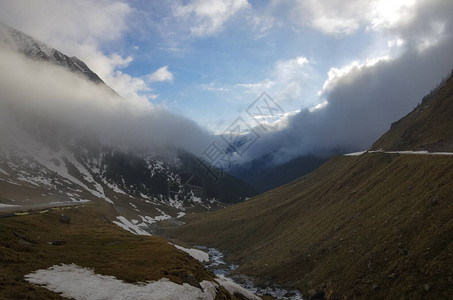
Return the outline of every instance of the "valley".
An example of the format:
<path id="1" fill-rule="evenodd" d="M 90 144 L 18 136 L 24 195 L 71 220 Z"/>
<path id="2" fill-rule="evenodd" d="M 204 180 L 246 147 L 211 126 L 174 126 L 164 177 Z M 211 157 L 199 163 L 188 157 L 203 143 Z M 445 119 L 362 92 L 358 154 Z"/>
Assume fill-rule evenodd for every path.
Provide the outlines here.
<path id="1" fill-rule="evenodd" d="M 453 299 L 453 87 L 451 18 L 453 7 L 449 1 L 391 2 L 351 3 L 316 5 L 309 1 L 258 3 L 246 0 L 146 2 L 117 0 L 96 2 L 52 1 L 33 8 L 44 16 L 55 6 L 61 10 L 46 21 L 38 14 L 26 13 L 26 19 L 14 18 L 30 9 L 7 0 L 0 7 L 0 299 L 73 299 L 240 300 Z M 229 24 L 240 21 L 232 32 L 227 30 Z M 72 23 L 84 10 L 87 17 Z M 41 19 L 30 27 L 29 18 Z"/>
<path id="2" fill-rule="evenodd" d="M 379 298 L 391 293 L 401 295 L 412 299 L 425 297 L 448 298 L 451 293 L 451 263 L 453 225 L 450 218 L 453 208 L 450 196 L 453 190 L 451 181 L 453 166 L 452 156 L 422 156 L 376 153 L 352 157 L 334 157 L 316 171 L 293 182 L 242 203 L 217 212 L 204 215 L 175 231 L 171 236 L 192 244 L 202 244 L 222 249 L 232 261 L 240 265 L 238 272 L 258 278 L 263 285 L 275 281 L 280 284 L 299 288 L 305 295 L 312 289 L 323 291 L 335 299 L 343 296 L 354 297 Z M 425 284 L 430 286 L 429 291 L 424 290 Z"/>
<path id="3" fill-rule="evenodd" d="M 452 267 L 453 227 L 451 216 L 453 212 L 453 154 L 445 141 L 451 140 L 451 115 L 442 113 L 450 111 L 453 106 L 453 78 L 450 77 L 404 118 L 391 126 L 390 130 L 377 141 L 370 150 L 332 157 L 317 170 L 290 183 L 257 196 L 249 200 L 216 212 L 202 214 L 187 224 L 170 232 L 168 236 L 193 244 L 201 244 L 221 249 L 235 263 L 240 265 L 237 272 L 254 277 L 263 285 L 275 282 L 288 287 L 296 287 L 305 295 L 321 292 L 327 299 L 353 298 L 386 298 L 388 294 L 409 299 L 450 299 L 453 294 L 453 271 Z M 414 137 L 421 136 L 417 143 L 407 142 L 408 131 Z M 400 149 L 394 145 L 407 145 Z M 432 153 L 424 149 L 436 149 Z M 426 135 L 427 129 L 432 134 Z"/>

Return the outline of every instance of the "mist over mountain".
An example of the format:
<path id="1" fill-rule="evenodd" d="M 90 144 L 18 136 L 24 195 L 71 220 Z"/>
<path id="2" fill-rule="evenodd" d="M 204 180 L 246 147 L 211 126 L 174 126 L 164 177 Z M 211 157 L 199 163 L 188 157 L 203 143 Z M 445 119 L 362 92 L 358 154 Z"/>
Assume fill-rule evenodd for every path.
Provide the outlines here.
<path id="1" fill-rule="evenodd" d="M 14 185 L 20 186 L 25 183 L 28 188 L 40 187 L 45 193 L 33 192 L 29 205 L 38 205 L 60 198 L 70 202 L 81 198 L 89 201 L 93 199 L 106 201 L 117 207 L 127 207 L 128 202 L 124 202 L 124 195 L 137 198 L 138 204 L 148 206 L 148 211 L 161 212 L 197 207 L 204 209 L 228 203 L 241 201 L 255 193 L 245 182 L 226 174 L 218 178 L 211 178 L 200 165 L 197 155 L 209 140 L 210 135 L 193 122 L 171 112 L 164 107 L 154 105 L 147 101 L 132 100 L 119 96 L 82 62 L 74 57 L 70 57 L 4 24 L 0 24 L 1 41 L 0 48 L 0 86 L 2 93 L 0 100 L 0 169 L 10 178 L 2 183 L 5 191 L 1 198 L 10 203 L 21 193 Z M 198 177 L 200 182 L 195 188 L 202 190 L 196 194 L 180 175 L 184 171 Z M 47 194 L 54 196 L 48 198 L 41 196 Z"/>
<path id="2" fill-rule="evenodd" d="M 2 91 L 0 102 L 4 116 L 1 120 L 2 124 L 2 147 L 9 141 L 19 142 L 16 121 L 21 120 L 33 127 L 33 122 L 45 122 L 54 124 L 55 138 L 69 139 L 72 134 L 85 135 L 90 138 L 96 138 L 121 147 L 160 149 L 175 147 L 198 153 L 209 140 L 209 134 L 193 122 L 177 115 L 160 106 L 145 102 L 135 101 L 123 98 L 114 93 L 104 84 L 100 78 L 76 58 L 70 58 L 22 33 L 2 25 L 2 42 L 0 67 L 1 73 L 0 83 Z M 22 136 L 25 143 L 27 138 Z"/>
<path id="3" fill-rule="evenodd" d="M 445 29 L 451 27 L 452 22 L 450 13 L 453 9 L 451 1 L 421 1 L 416 5 L 397 8 L 407 13 L 401 15 L 401 23 L 381 24 L 369 29 L 381 32 L 388 49 L 363 58 L 359 58 L 330 68 L 322 76 L 314 70 L 316 62 L 308 56 L 299 56 L 294 59 L 280 59 L 273 64 L 271 75 L 255 83 L 220 84 L 215 82 L 196 84 L 207 92 L 225 93 L 225 97 L 235 99 L 242 95 L 241 103 L 252 102 L 263 90 L 267 90 L 273 98 L 284 107 L 290 101 L 297 101 L 298 105 L 289 109 L 285 117 L 276 125 L 264 130 L 254 122 L 249 123 L 260 137 L 247 152 L 235 157 L 237 164 L 246 163 L 272 153 L 271 165 L 279 165 L 302 155 L 327 156 L 331 153 L 356 151 L 369 148 L 374 140 L 388 129 L 388 125 L 416 106 L 420 98 L 427 93 L 439 78 L 450 72 L 449 67 L 453 62 L 450 53 L 453 43 L 451 33 Z M 105 9 L 112 10 L 112 15 L 105 18 L 99 26 L 81 26 L 79 31 L 75 23 L 68 23 L 68 32 L 52 24 L 41 24 L 39 28 L 34 28 L 27 19 L 40 17 L 22 15 L 18 4 L 5 3 L 5 9 L 11 9 L 15 17 L 3 16 L 10 22 L 18 24 L 67 49 L 84 56 L 98 68 L 100 77 L 118 87 L 117 92 L 125 97 L 121 100 L 111 100 L 112 95 L 97 95 L 95 100 L 90 100 L 88 105 L 97 105 L 97 109 L 86 109 L 89 113 L 72 113 L 72 108 L 68 109 L 67 115 L 83 115 L 80 123 L 104 136 L 126 144 L 130 143 L 145 147 L 152 145 L 173 145 L 198 155 L 214 140 L 220 138 L 203 124 L 203 118 L 217 118 L 217 113 L 211 111 L 207 114 L 194 113 L 188 118 L 198 104 L 208 109 L 215 107 L 213 103 L 201 99 L 210 99 L 209 95 L 195 96 L 196 102 L 191 107 L 184 91 L 152 104 L 158 96 L 150 85 L 164 83 L 175 84 L 177 79 L 168 66 L 161 66 L 155 73 L 136 78 L 113 68 L 125 68 L 133 58 L 120 56 L 116 53 L 110 56 L 102 55 L 100 45 L 91 41 L 96 38 L 109 41 L 117 39 L 127 30 L 126 16 L 133 13 L 125 3 L 114 3 Z M 37 98 L 42 94 L 49 102 L 52 97 L 67 98 L 79 94 L 82 98 L 99 92 L 77 89 L 70 85 L 60 89 L 70 95 L 45 95 L 49 91 L 32 92 Z M 315 85 L 306 83 L 309 77 L 325 78 L 316 89 L 316 97 L 307 105 L 303 90 Z M 49 55 L 35 47 L 32 53 L 56 60 L 55 55 L 60 57 L 60 63 L 69 63 L 74 70 L 78 69 L 76 59 L 59 54 Z M 78 9 L 87 10 L 87 15 L 94 13 L 102 14 L 102 4 L 92 6 L 82 5 Z M 15 77 L 14 73 L 23 70 L 31 74 L 37 70 L 25 70 L 31 66 L 18 67 L 11 65 L 2 65 Z M 356 15 L 349 17 L 358 24 L 369 22 L 374 26 L 384 20 L 362 20 Z M 59 86 L 64 86 L 65 76 L 46 74 Z M 311 11 L 313 7 L 300 4 L 295 6 L 295 11 Z M 10 41 L 17 41 L 18 34 L 9 29 Z M 36 73 L 30 81 L 37 79 L 45 80 L 46 75 Z M 222 116 L 220 108 L 218 122 L 229 124 Z M 63 14 L 70 10 L 70 4 L 61 8 Z M 23 38 L 19 45 L 30 43 L 30 38 Z M 224 63 L 218 60 L 201 66 Z M 183 108 L 174 108 L 172 103 L 179 103 Z M 237 119 L 238 108 L 231 120 Z M 63 112 L 53 112 L 57 115 L 66 116 Z M 71 37 L 74 45 L 66 42 Z M 119 27 L 109 29 L 114 23 Z M 350 34 L 348 30 L 337 33 Z M 35 46 L 42 47 L 42 43 L 38 42 Z M 166 86 L 165 91 L 174 90 Z M 83 40 L 81 33 L 88 37 Z M 109 66 L 100 67 L 101 63 Z M 87 116 L 98 113 L 91 118 Z M 50 114 L 51 109 L 45 109 Z"/>

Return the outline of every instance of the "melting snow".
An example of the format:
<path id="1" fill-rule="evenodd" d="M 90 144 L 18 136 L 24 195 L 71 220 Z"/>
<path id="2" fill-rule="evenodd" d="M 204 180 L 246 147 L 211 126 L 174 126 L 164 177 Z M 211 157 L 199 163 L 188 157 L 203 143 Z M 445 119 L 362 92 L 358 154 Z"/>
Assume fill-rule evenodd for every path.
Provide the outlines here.
<path id="1" fill-rule="evenodd" d="M 200 282 L 201 289 L 197 288 L 186 283 L 180 285 L 163 278 L 158 281 L 136 284 L 126 283 L 111 276 L 102 275 L 94 273 L 92 269 L 83 268 L 74 264 L 64 265 L 56 265 L 47 269 L 42 269 L 31 273 L 25 276 L 26 280 L 31 283 L 43 285 L 48 289 L 58 293 L 62 293 L 62 296 L 78 300 L 117 299 L 176 299 L 185 299 L 189 300 L 194 299 L 203 299 L 210 300 L 215 298 L 217 284 L 209 281 Z"/>
<path id="2" fill-rule="evenodd" d="M 0 208 L 4 208 L 15 207 L 17 207 L 21 205 L 16 205 L 6 204 L 0 203 Z"/>
<path id="3" fill-rule="evenodd" d="M 103 183 L 106 185 L 116 193 L 121 194 L 122 194 L 126 195 L 127 193 L 122 190 L 115 184 L 110 183 L 104 178 L 102 178 Z"/>
<path id="4" fill-rule="evenodd" d="M 194 258 L 201 262 L 209 262 L 209 254 L 203 251 L 196 249 L 191 248 L 187 248 L 173 244 L 176 248 L 183 251 L 187 253 Z"/>
<path id="5" fill-rule="evenodd" d="M 0 173 L 4 174 L 5 175 L 9 175 L 6 171 L 1 168 L 0 169 Z"/>
<path id="6" fill-rule="evenodd" d="M 233 280 L 232 280 L 221 275 L 218 275 L 216 279 L 215 280 L 222 286 L 226 289 L 227 289 L 229 293 L 233 295 L 236 294 L 240 294 L 244 296 L 248 299 L 259 300 L 261 299 L 249 291 L 238 284 L 234 283 Z"/>
<path id="7" fill-rule="evenodd" d="M 44 166 L 48 169 L 56 173 L 70 182 L 75 184 L 83 188 L 88 191 L 95 196 L 104 199 L 108 202 L 113 204 L 113 202 L 105 196 L 104 191 L 101 185 L 94 181 L 94 179 L 87 169 L 77 161 L 73 155 L 66 150 L 61 150 L 58 152 L 52 151 L 41 146 L 36 144 L 37 145 L 30 146 L 36 148 L 29 153 L 34 153 L 33 157 L 38 163 Z M 78 179 L 71 175 L 66 167 L 64 159 L 67 159 L 70 163 L 74 165 L 82 175 L 86 181 L 91 183 L 95 186 L 96 190 L 92 190 L 86 185 Z"/>
<path id="8" fill-rule="evenodd" d="M 192 199 L 193 202 L 196 203 L 202 203 L 202 199 L 199 197 L 193 196 Z"/>
<path id="9" fill-rule="evenodd" d="M 122 216 L 117 216 L 117 219 L 120 221 L 113 221 L 113 223 L 130 232 L 137 235 L 146 235 L 150 236 L 151 234 L 140 227 L 141 225 L 145 223 L 137 224 L 135 224 L 124 217 Z"/>
<path id="10" fill-rule="evenodd" d="M 361 152 L 356 152 L 352 153 L 344 154 L 344 156 L 359 156 L 365 153 L 367 151 L 359 151 Z"/>

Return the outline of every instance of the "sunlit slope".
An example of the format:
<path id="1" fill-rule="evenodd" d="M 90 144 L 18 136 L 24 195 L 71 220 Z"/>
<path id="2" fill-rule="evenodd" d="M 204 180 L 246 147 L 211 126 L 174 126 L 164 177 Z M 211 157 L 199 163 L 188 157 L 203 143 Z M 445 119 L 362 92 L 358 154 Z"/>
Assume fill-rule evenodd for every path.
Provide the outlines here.
<path id="1" fill-rule="evenodd" d="M 418 106 L 410 113 L 399 121 L 392 124 L 391 129 L 375 142 L 371 149 L 376 150 L 380 149 L 389 150 L 415 150 L 442 151 L 453 151 L 453 78 L 450 77 L 446 82 L 439 87 L 435 89 L 423 99 L 422 103 Z"/>
<path id="2" fill-rule="evenodd" d="M 294 285 L 306 293 L 310 288 L 320 289 L 339 297 L 347 296 L 383 298 L 389 295 L 397 295 L 414 298 L 425 297 L 453 297 L 453 268 L 453 198 L 453 156 L 425 156 L 376 153 L 353 157 L 334 157 L 316 171 L 289 184 L 265 193 L 250 200 L 201 217 L 175 232 L 174 237 L 195 244 L 214 246 L 226 251 L 231 259 L 241 264 L 239 272 L 255 276 L 263 280 L 276 280 L 283 284 Z"/>

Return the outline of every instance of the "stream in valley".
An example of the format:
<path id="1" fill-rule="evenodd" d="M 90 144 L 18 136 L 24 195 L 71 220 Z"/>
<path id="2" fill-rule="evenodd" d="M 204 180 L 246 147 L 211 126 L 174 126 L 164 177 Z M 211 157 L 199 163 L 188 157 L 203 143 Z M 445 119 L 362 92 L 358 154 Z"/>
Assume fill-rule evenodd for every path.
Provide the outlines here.
<path id="1" fill-rule="evenodd" d="M 299 300 L 303 300 L 301 293 L 297 290 L 286 290 L 276 285 L 273 285 L 265 288 L 256 286 L 252 280 L 248 277 L 243 275 L 233 274 L 231 273 L 238 268 L 238 265 L 230 264 L 224 260 L 224 256 L 222 252 L 215 248 L 210 248 L 202 246 L 197 246 L 195 247 L 206 252 L 209 254 L 210 261 L 207 263 L 206 267 L 210 270 L 217 275 L 222 275 L 226 277 L 230 278 L 240 285 L 253 293 L 258 296 L 269 295 L 277 299 Z"/>

